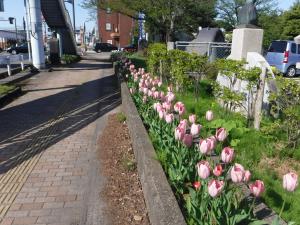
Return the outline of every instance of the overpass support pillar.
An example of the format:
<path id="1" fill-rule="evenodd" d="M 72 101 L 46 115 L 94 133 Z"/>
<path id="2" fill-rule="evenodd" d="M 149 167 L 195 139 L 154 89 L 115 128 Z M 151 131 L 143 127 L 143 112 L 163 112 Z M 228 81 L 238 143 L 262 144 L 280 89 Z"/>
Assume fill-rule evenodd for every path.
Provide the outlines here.
<path id="1" fill-rule="evenodd" d="M 40 0 L 28 0 L 29 4 L 28 5 L 30 14 L 31 28 L 31 36 L 30 34 L 31 40 L 32 54 L 33 66 L 37 68 L 37 69 L 41 69 L 45 68 L 45 57 L 43 41 L 42 22 L 41 8 L 41 4 Z"/>

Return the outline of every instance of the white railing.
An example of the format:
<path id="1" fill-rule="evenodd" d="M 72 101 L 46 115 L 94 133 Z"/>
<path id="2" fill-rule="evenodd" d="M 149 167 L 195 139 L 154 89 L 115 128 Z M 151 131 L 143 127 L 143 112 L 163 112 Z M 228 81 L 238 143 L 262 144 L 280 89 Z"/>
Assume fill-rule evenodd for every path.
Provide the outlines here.
<path id="1" fill-rule="evenodd" d="M 25 68 L 24 63 L 25 60 L 28 60 L 28 54 L 26 55 L 21 54 L 19 55 L 12 55 L 4 56 L 0 57 L 0 64 L 3 65 L 7 65 L 7 71 L 9 76 L 13 75 L 12 74 L 12 70 L 11 65 L 13 63 L 20 64 L 22 70 L 26 69 Z"/>

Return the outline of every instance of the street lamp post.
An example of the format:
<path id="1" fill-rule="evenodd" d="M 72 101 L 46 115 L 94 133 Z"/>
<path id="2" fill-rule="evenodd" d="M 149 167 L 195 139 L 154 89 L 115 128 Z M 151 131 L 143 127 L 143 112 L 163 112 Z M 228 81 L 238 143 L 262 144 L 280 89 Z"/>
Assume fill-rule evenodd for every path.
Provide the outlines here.
<path id="1" fill-rule="evenodd" d="M 17 25 L 17 21 L 15 17 L 10 17 L 8 18 L 11 25 L 12 24 L 14 23 L 15 25 L 16 41 L 17 43 L 18 41 L 18 34 Z"/>

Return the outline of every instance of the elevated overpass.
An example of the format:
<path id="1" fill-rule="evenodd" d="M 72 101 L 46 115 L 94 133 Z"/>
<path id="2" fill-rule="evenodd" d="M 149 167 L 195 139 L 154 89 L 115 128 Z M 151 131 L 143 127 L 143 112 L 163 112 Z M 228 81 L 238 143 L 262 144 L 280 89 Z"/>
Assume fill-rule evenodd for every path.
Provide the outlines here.
<path id="1" fill-rule="evenodd" d="M 53 30 L 54 30 L 60 35 L 62 43 L 62 50 L 63 54 L 77 54 L 77 51 L 75 38 L 73 29 L 70 17 L 68 12 L 65 6 L 64 0 L 41 0 L 41 9 L 45 20 L 48 26 Z"/>

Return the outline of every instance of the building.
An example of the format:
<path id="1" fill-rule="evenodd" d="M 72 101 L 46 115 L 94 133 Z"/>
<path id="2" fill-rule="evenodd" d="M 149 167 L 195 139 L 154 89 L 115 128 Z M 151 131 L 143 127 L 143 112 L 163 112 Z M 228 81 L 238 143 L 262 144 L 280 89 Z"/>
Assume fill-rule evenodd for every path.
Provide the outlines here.
<path id="1" fill-rule="evenodd" d="M 5 49 L 11 46 L 12 45 L 16 44 L 18 42 L 24 42 L 26 39 L 26 34 L 25 32 L 21 30 L 16 34 L 16 32 L 15 31 L 1 30 L 0 31 L 0 47 L 3 49 Z"/>
<path id="2" fill-rule="evenodd" d="M 118 12 L 113 12 L 108 8 L 107 10 L 101 9 L 98 10 L 98 21 L 99 41 L 101 42 L 110 43 L 118 47 L 123 47 L 130 44 L 132 42 L 135 23 L 135 22 L 134 18 L 128 16 Z"/>

